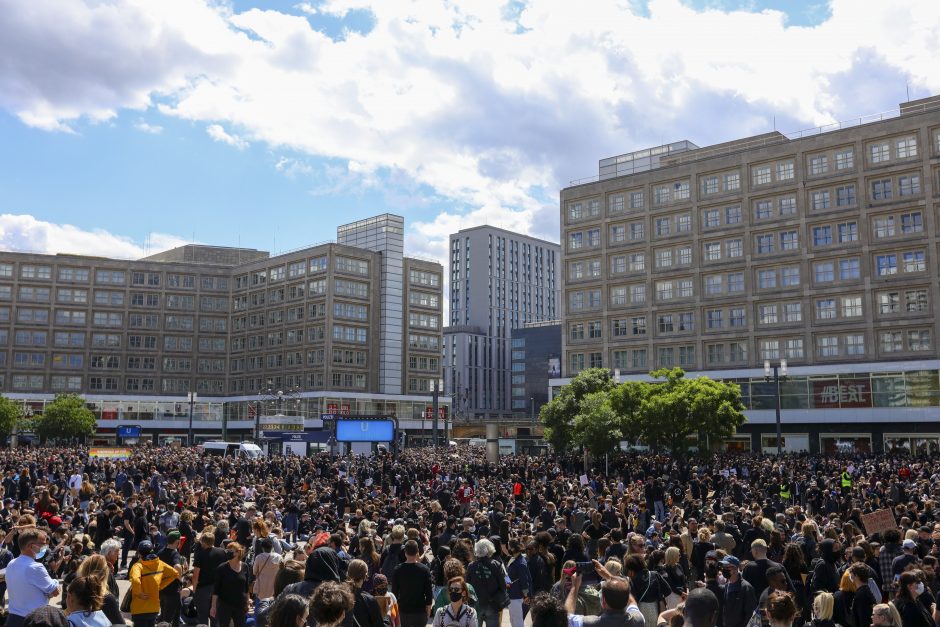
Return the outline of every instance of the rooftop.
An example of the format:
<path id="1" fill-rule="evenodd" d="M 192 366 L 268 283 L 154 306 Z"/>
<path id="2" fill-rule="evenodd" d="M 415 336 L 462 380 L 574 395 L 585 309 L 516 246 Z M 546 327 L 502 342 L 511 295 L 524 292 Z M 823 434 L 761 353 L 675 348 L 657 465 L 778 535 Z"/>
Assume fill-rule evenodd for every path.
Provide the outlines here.
<path id="1" fill-rule="evenodd" d="M 465 233 L 477 230 L 488 230 L 499 231 L 515 238 L 523 238 L 537 241 L 553 247 L 560 247 L 559 243 L 510 230 L 499 227 L 486 224 L 460 229 L 456 234 L 452 234 L 451 237 L 452 237 L 461 233 Z"/>

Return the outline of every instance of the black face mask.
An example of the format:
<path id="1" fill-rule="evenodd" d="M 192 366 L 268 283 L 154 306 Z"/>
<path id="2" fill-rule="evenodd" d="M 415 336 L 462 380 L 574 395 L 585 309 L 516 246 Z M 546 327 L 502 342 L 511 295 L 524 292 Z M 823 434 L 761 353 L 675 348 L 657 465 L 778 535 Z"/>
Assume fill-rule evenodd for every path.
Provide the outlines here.
<path id="1" fill-rule="evenodd" d="M 462 592 L 450 590 L 449 593 L 449 597 L 451 602 L 457 602 L 462 600 L 463 596 Z"/>
<path id="2" fill-rule="evenodd" d="M 730 569 L 723 569 L 721 572 L 724 577 L 729 579 L 732 575 L 732 573 Z"/>

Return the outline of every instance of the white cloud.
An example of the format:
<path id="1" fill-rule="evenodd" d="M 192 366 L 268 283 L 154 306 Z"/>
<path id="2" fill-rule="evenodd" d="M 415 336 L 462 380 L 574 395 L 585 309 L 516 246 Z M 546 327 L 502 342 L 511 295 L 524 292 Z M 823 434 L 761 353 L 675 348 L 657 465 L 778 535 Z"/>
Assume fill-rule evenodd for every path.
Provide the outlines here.
<path id="1" fill-rule="evenodd" d="M 247 148 L 248 142 L 236 135 L 227 133 L 221 125 L 217 124 L 211 124 L 206 129 L 207 133 L 213 140 L 224 143 L 239 149 L 240 150 Z"/>
<path id="2" fill-rule="evenodd" d="M 0 214 L 0 249 L 51 254 L 62 253 L 100 256 L 104 255 L 115 258 L 135 259 L 192 242 L 174 235 L 159 233 L 150 233 L 144 243 L 138 242 L 129 237 L 115 234 L 101 229 L 88 230 L 67 224 L 59 224 L 40 220 L 29 214 Z"/>
<path id="3" fill-rule="evenodd" d="M 298 176 L 311 174 L 314 170 L 309 164 L 304 161 L 289 157 L 280 156 L 275 164 L 275 169 L 289 178 L 294 178 Z"/>
<path id="4" fill-rule="evenodd" d="M 156 125 L 152 125 L 142 120 L 140 120 L 133 126 L 138 130 L 145 133 L 152 134 L 161 134 L 164 129 L 162 126 Z"/>
<path id="5" fill-rule="evenodd" d="M 229 3 L 212 0 L 130 0 L 61 2 L 0 0 L 0 55 L 8 61 L 0 69 L 0 104 L 30 126 L 67 131 L 78 119 L 107 120 L 123 109 L 157 108 L 160 113 L 206 125 L 211 138 L 243 150 L 249 140 L 266 144 L 272 152 L 325 157 L 332 163 L 348 163 L 336 185 L 321 183 L 314 193 L 332 193 L 359 183 L 372 186 L 382 173 L 403 173 L 411 182 L 401 189 L 428 188 L 454 208 L 415 228 L 412 243 L 437 252 L 446 246 L 445 230 L 465 221 L 492 218 L 543 234 L 557 224 L 557 190 L 573 179 L 596 174 L 596 159 L 686 137 L 701 144 L 722 141 L 772 129 L 793 130 L 888 108 L 903 100 L 906 82 L 917 96 L 940 91 L 936 60 L 940 55 L 940 1 L 902 0 L 886 3 L 831 0 L 831 16 L 815 27 L 788 27 L 785 14 L 775 11 L 694 10 L 677 0 L 649 0 L 647 17 L 631 11 L 622 0 L 599 0 L 589 3 L 537 0 L 508 17 L 500 3 L 463 0 L 331 0 L 296 4 L 294 13 L 254 9 L 236 12 Z M 366 34 L 348 32 L 335 40 L 313 28 L 315 14 L 341 17 L 361 8 L 372 12 L 375 26 Z"/>

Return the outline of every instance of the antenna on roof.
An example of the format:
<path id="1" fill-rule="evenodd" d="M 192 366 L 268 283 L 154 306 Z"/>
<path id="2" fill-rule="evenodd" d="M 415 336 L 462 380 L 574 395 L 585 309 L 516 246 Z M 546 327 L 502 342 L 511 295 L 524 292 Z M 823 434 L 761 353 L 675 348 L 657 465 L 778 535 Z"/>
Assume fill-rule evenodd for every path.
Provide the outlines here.
<path id="1" fill-rule="evenodd" d="M 775 114 L 773 117 L 773 130 L 776 131 Z"/>
<path id="2" fill-rule="evenodd" d="M 910 100 L 910 93 L 909 84 L 906 84 L 906 88 L 907 102 L 911 101 Z"/>

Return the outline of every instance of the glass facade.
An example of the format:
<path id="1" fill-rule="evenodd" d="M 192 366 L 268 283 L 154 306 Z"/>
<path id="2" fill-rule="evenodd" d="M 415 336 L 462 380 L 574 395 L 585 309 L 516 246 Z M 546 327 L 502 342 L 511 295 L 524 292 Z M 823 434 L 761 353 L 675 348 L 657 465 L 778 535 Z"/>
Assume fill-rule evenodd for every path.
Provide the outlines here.
<path id="1" fill-rule="evenodd" d="M 895 373 L 857 373 L 819 376 L 791 376 L 780 384 L 782 409 L 836 409 L 927 407 L 940 407 L 940 370 L 927 370 Z M 729 380 L 740 385 L 745 406 L 752 410 L 773 410 L 776 406 L 776 391 L 774 382 L 767 382 L 762 378 Z"/>

